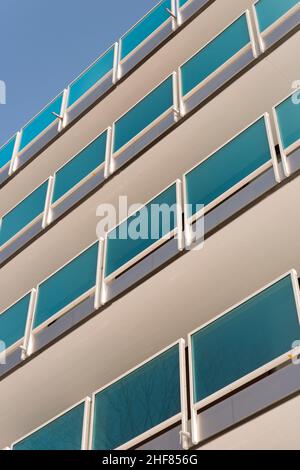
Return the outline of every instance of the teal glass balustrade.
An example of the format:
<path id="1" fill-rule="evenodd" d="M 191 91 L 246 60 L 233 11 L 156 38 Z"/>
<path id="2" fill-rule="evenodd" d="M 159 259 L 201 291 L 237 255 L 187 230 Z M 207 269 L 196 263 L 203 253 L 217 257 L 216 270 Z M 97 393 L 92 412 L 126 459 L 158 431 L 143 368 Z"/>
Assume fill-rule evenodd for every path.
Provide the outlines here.
<path id="1" fill-rule="evenodd" d="M 260 0 L 255 4 L 259 26 L 260 31 L 263 32 L 278 20 L 292 8 L 296 5 L 299 4 L 299 0 Z"/>
<path id="2" fill-rule="evenodd" d="M 63 94 L 61 94 L 53 101 L 31 121 L 23 128 L 20 146 L 20 151 L 24 148 L 30 143 L 44 131 L 52 124 L 57 121 L 57 117 L 53 113 L 60 115 L 61 111 L 62 102 Z"/>
<path id="3" fill-rule="evenodd" d="M 92 447 L 98 450 L 106 450 L 115 449 L 169 419 L 181 413 L 180 390 L 179 347 L 176 345 L 126 376 L 96 394 L 95 399 Z"/>
<path id="4" fill-rule="evenodd" d="M 271 154 L 264 117 L 262 118 L 223 147 L 185 175 L 186 189 L 189 216 L 193 215 L 197 212 L 197 208 L 201 203 L 205 206 L 211 203 L 220 196 L 248 176 L 267 162 L 271 160 Z"/>
<path id="5" fill-rule="evenodd" d="M 5 145 L 0 148 L 0 169 L 4 167 L 12 158 L 15 144 L 16 138 L 16 136 L 13 137 L 13 138 L 8 141 Z"/>
<path id="6" fill-rule="evenodd" d="M 184 6 L 188 1 L 189 3 L 189 0 L 179 0 L 179 5 L 180 7 Z"/>
<path id="7" fill-rule="evenodd" d="M 291 276 L 287 276 L 211 323 L 207 326 L 192 335 L 192 369 L 194 389 L 194 397 L 195 403 L 200 401 L 219 391 L 250 373 L 263 366 L 291 350 L 293 342 L 300 339 L 300 333 L 299 320 L 292 283 Z"/>
<path id="8" fill-rule="evenodd" d="M 89 90 L 98 82 L 106 76 L 109 72 L 113 70 L 114 60 L 114 52 L 115 48 L 113 46 L 102 56 L 97 60 L 84 72 L 74 81 L 70 85 L 69 91 L 68 106 L 69 107 L 71 106 Z"/>
<path id="9" fill-rule="evenodd" d="M 153 9 L 140 21 L 128 32 L 122 37 L 120 41 L 121 53 L 121 60 L 127 56 L 137 47 L 160 27 L 168 20 L 170 20 L 170 15 L 166 9 L 172 10 L 171 0 L 164 0 Z"/>
<path id="10" fill-rule="evenodd" d="M 95 286 L 96 282 L 97 261 L 98 249 L 98 242 L 89 248 L 50 277 L 39 285 L 34 322 L 34 328 L 39 326 L 49 319 L 55 314 L 77 299 Z"/>
<path id="11" fill-rule="evenodd" d="M 176 183 L 155 198 L 140 210 L 125 221 L 109 233 L 107 237 L 105 271 L 105 275 L 108 276 L 142 253 L 173 230 L 177 226 L 176 215 Z"/>
<path id="12" fill-rule="evenodd" d="M 277 106 L 276 110 L 279 128 L 282 142 L 284 149 L 286 149 L 298 141 L 300 141 L 300 104 L 296 104 L 293 100 L 294 94 Z M 300 89 L 297 93 L 297 98 L 300 98 Z"/>
<path id="13" fill-rule="evenodd" d="M 81 403 L 64 414 L 45 425 L 14 445 L 13 450 L 76 450 L 81 450 L 84 415 L 84 403 Z"/>
<path id="14" fill-rule="evenodd" d="M 30 294 L 28 294 L 13 305 L 0 314 L 0 342 L 4 342 L 6 349 L 18 342 L 24 337 L 29 306 L 30 300 Z"/>
<path id="15" fill-rule="evenodd" d="M 173 106 L 173 83 L 172 76 L 171 76 L 149 94 L 115 123 L 114 148 L 114 152 L 116 152 L 166 111 Z"/>
<path id="16" fill-rule="evenodd" d="M 250 43 L 250 38 L 246 15 L 245 13 L 224 31 L 203 48 L 195 55 L 190 59 L 181 67 L 182 79 L 182 92 L 184 96 L 207 78 L 220 67 L 224 64 L 248 44 Z"/>
<path id="17" fill-rule="evenodd" d="M 78 154 L 59 170 L 56 172 L 55 179 L 53 197 L 53 203 L 59 199 L 94 170 L 105 162 L 107 136 L 107 132 L 105 132 L 96 139 Z"/>
<path id="18" fill-rule="evenodd" d="M 21 202 L 13 209 L 5 215 L 3 216 L 0 227 L 0 246 L 5 243 L 13 237 L 20 231 L 42 214 L 44 210 L 48 185 L 48 180 L 38 188 Z"/>

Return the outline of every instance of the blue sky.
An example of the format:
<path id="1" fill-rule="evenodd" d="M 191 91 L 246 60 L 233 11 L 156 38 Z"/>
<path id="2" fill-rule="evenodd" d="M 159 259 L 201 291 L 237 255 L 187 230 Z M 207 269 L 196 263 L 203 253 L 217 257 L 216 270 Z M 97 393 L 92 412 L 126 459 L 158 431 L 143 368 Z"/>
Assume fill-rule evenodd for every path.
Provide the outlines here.
<path id="1" fill-rule="evenodd" d="M 0 42 L 1 48 L 0 79 L 6 82 L 6 105 L 0 105 L 0 145 L 18 130 L 98 56 L 103 52 L 159 1 L 157 0 L 0 0 Z"/>

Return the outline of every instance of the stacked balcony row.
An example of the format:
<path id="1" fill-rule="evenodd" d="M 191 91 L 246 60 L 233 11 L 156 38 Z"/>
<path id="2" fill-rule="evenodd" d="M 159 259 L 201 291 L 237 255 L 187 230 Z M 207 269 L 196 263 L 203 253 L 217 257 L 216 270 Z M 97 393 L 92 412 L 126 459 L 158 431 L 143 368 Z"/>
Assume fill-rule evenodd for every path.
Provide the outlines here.
<path id="1" fill-rule="evenodd" d="M 178 425 L 178 447 L 188 448 L 199 443 L 201 439 L 197 422 L 199 412 L 210 405 L 256 380 L 262 380 L 265 374 L 281 366 L 290 364 L 299 355 L 300 333 L 300 301 L 297 271 L 291 270 L 189 334 L 187 347 L 184 339 L 180 339 L 133 369 L 95 392 L 90 396 L 11 445 L 12 450 L 62 450 L 97 449 L 101 450 L 126 449 L 141 446 L 146 440 L 155 438 L 158 433 L 165 432 L 172 426 Z"/>
<path id="2" fill-rule="evenodd" d="M 94 243 L 48 278 L 42 281 L 17 302 L 0 314 L 0 337 L 6 350 L 7 364 L 0 366 L 1 375 L 12 369 L 28 356 L 40 349 L 121 294 L 125 292 L 139 281 L 179 255 L 184 250 L 189 250 L 201 245 L 206 234 L 205 230 L 211 229 L 210 217 L 223 206 L 224 220 L 273 188 L 280 187 L 280 176 L 282 172 L 278 163 L 270 126 L 269 115 L 265 114 L 212 154 L 184 174 L 181 180 L 177 180 L 126 219 L 108 230 L 100 240 Z M 19 224 L 31 215 L 33 228 L 49 217 L 49 212 L 40 213 L 49 194 L 49 184 L 43 185 L 2 221 L 1 234 L 4 242 Z M 294 94 L 274 108 L 279 115 L 278 122 L 283 118 L 282 112 L 290 109 L 299 113 L 300 106 L 294 103 Z M 287 163 L 298 155 L 298 170 L 300 166 L 299 148 L 300 120 L 296 133 L 288 125 L 287 143 L 290 144 L 290 132 L 298 145 L 294 153 L 286 157 Z M 51 216 L 51 204 L 55 194 L 60 194 L 62 186 L 51 184 L 52 191 L 48 206 Z M 221 220 L 220 213 L 216 219 L 219 224 Z M 232 202 L 232 210 L 227 209 Z M 67 178 L 66 185 L 72 179 Z"/>
<path id="3" fill-rule="evenodd" d="M 0 149 L 0 183 L 6 181 L 10 175 L 20 168 L 85 110 L 108 91 L 147 55 L 170 35 L 185 21 L 198 10 L 202 8 L 210 0 L 164 0 L 159 4 L 90 67 L 72 83 Z M 257 57 L 298 25 L 300 18 L 300 8 L 298 0 L 288 0 L 281 2 L 274 0 L 260 0 L 253 5 L 253 14 L 248 11 L 230 25 L 205 46 L 193 57 L 180 67 L 178 75 L 181 96 L 177 96 L 177 89 L 162 102 L 156 97 L 161 105 L 161 110 L 157 109 L 143 122 L 129 130 L 133 118 L 137 117 L 137 108 L 128 116 L 120 119 L 112 126 L 116 132 L 114 139 L 114 153 L 116 158 L 125 150 L 131 135 L 136 135 L 151 122 L 171 108 L 176 115 L 169 117 L 169 125 L 204 100 L 223 84 L 242 70 Z M 171 87 L 165 82 L 165 88 Z"/>
<path id="4" fill-rule="evenodd" d="M 127 113 L 115 124 L 114 128 L 105 131 L 17 205 L 2 217 L 0 224 L 0 262 L 4 262 L 95 190 L 101 186 L 110 173 L 114 172 L 118 161 L 121 157 L 120 151 L 126 154 L 126 158 L 133 156 L 139 147 L 139 142 L 145 142 L 145 130 L 153 135 L 157 125 L 160 133 L 163 117 L 167 120 L 174 117 L 173 96 L 175 78 L 174 74 Z M 197 205 L 203 205 L 206 214 L 241 187 L 269 168 L 273 166 L 275 182 L 279 182 L 285 175 L 281 175 L 274 144 L 275 140 L 279 142 L 282 164 L 286 178 L 299 169 L 300 147 L 300 87 L 281 102 L 274 106 L 272 116 L 264 115 L 233 139 L 186 173 L 183 178 L 185 214 L 185 229 L 187 234 L 190 225 L 197 219 Z M 271 120 L 277 135 L 273 136 Z M 155 126 L 154 124 L 157 118 L 160 122 Z"/>

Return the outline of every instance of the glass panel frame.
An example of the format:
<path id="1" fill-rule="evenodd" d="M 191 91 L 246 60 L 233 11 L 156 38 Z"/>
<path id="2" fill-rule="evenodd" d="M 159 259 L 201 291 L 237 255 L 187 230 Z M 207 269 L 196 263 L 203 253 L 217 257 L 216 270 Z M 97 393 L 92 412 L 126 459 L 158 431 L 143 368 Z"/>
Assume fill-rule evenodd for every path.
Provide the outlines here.
<path id="1" fill-rule="evenodd" d="M 123 50 L 124 48 L 123 43 L 126 38 L 130 37 L 131 34 L 150 17 L 154 15 L 157 10 L 165 3 L 170 3 L 170 11 L 175 14 L 174 7 L 174 0 L 162 0 L 157 4 L 149 11 L 139 20 L 123 35 L 121 37 L 119 41 L 119 62 L 121 63 L 126 60 L 131 56 L 156 34 L 167 24 L 173 21 L 173 19 L 171 15 L 167 18 L 158 26 L 154 29 L 152 31 L 149 35 L 145 37 L 138 43 L 137 43 L 132 47 L 127 48 L 127 51 L 124 55 Z"/>
<path id="2" fill-rule="evenodd" d="M 185 210 L 184 214 L 185 220 L 185 226 L 188 232 L 195 221 L 202 217 L 208 212 L 224 201 L 239 190 L 247 183 L 253 180 L 268 169 L 273 167 L 275 180 L 279 183 L 281 181 L 275 148 L 275 145 L 272 133 L 270 119 L 268 113 L 265 113 L 230 139 L 227 142 L 210 154 L 189 170 L 183 175 L 183 182 L 184 204 Z M 237 139 L 253 126 L 262 120 L 263 118 L 265 123 L 266 134 L 268 141 L 271 159 L 270 160 L 258 168 L 236 184 L 231 187 L 226 191 L 207 205 L 202 207 L 199 211 L 192 215 L 187 213 L 187 209 L 189 206 L 189 202 L 187 184 L 187 176 L 219 152 Z"/>
<path id="3" fill-rule="evenodd" d="M 14 211 L 22 204 L 32 196 L 36 191 L 40 190 L 44 185 L 46 190 L 45 193 L 45 198 L 43 207 L 43 211 L 41 212 L 25 225 L 21 229 L 15 233 L 1 245 L 0 241 L 0 247 L 3 249 L 10 245 L 14 241 L 27 231 L 31 227 L 41 218 L 43 222 L 42 225 L 44 225 L 45 217 L 46 217 L 48 201 L 49 197 L 49 190 L 51 183 L 51 176 L 41 184 L 14 206 L 14 207 L 4 214 L 0 220 L 0 235 L 1 233 L 3 219 Z"/>
<path id="4" fill-rule="evenodd" d="M 289 156 L 294 152 L 299 149 L 300 145 L 300 121 L 299 124 L 299 138 L 293 142 L 286 146 L 284 143 L 284 139 L 281 131 L 279 119 L 277 109 L 291 98 L 296 94 L 300 97 L 300 86 L 290 93 L 283 99 L 274 105 L 272 109 L 275 125 L 276 132 L 279 145 L 282 162 L 285 176 L 289 177 L 291 175 L 291 171 L 289 163 Z M 297 106 L 300 108 L 300 104 L 294 106 Z"/>
<path id="5" fill-rule="evenodd" d="M 111 128 L 108 128 L 86 145 L 78 152 L 59 168 L 57 170 L 54 174 L 53 189 L 51 197 L 51 208 L 54 208 L 67 198 L 73 193 L 82 185 L 87 181 L 96 173 L 100 170 L 108 167 L 109 163 L 110 156 L 110 152 Z M 101 163 L 99 160 L 99 165 L 94 168 L 73 186 L 71 187 L 59 197 L 55 199 L 55 194 L 57 178 L 57 175 L 73 162 L 75 162 L 75 159 L 85 152 L 90 147 L 103 137 L 105 137 L 105 152 L 104 159 Z"/>
<path id="6" fill-rule="evenodd" d="M 95 297 L 97 293 L 99 278 L 99 266 L 101 258 L 101 251 L 102 245 L 98 240 L 91 244 L 79 253 L 75 255 L 72 259 L 68 260 L 65 264 L 61 266 L 38 284 L 36 290 L 37 290 L 35 306 L 33 314 L 31 329 L 31 334 L 34 335 L 38 333 L 42 330 L 47 326 L 67 313 L 83 301 L 90 296 L 95 293 Z M 95 275 L 95 282 L 94 286 L 88 289 L 83 293 L 73 300 L 64 306 L 46 319 L 36 324 L 37 318 L 37 313 L 39 297 L 40 287 L 49 280 L 73 262 L 86 252 L 92 248 L 94 246 L 95 246 L 97 253 L 95 261 L 96 270 Z"/>
<path id="7" fill-rule="evenodd" d="M 178 67 L 178 73 L 180 82 L 181 106 L 183 106 L 185 101 L 195 93 L 195 92 L 203 87 L 214 77 L 218 75 L 218 74 L 238 57 L 248 49 L 252 50 L 254 59 L 258 57 L 258 53 L 255 42 L 253 29 L 250 16 L 250 12 L 248 9 L 239 15 L 229 24 L 206 43 L 194 54 Z M 183 80 L 183 68 L 216 41 L 228 30 L 240 21 L 243 17 L 245 18 L 249 40 L 245 45 L 208 75 L 203 79 L 187 91 L 184 91 Z"/>
<path id="8" fill-rule="evenodd" d="M 13 442 L 11 446 L 11 450 L 18 450 L 14 448 L 15 446 L 39 431 L 51 424 L 57 420 L 70 412 L 76 408 L 82 405 L 84 406 L 83 415 L 82 428 L 81 449 L 77 450 L 87 450 L 88 446 L 88 439 L 89 425 L 90 415 L 91 401 L 90 397 L 86 397 L 86 398 L 73 405 L 69 408 L 60 413 L 28 433 L 18 440 Z"/>
<path id="9" fill-rule="evenodd" d="M 117 159 L 119 155 L 133 143 L 137 140 L 144 135 L 165 117 L 172 112 L 176 112 L 179 113 L 179 110 L 177 106 L 176 89 L 175 85 L 176 77 L 176 72 L 173 72 L 160 83 L 151 90 L 129 109 L 122 115 L 113 123 L 112 138 L 112 159 Z M 117 140 L 116 138 L 118 122 L 119 124 L 126 116 L 130 116 L 133 111 L 139 109 L 141 105 L 145 103 L 150 97 L 160 90 L 163 86 L 168 84 L 169 80 L 171 82 L 172 92 L 172 103 L 160 114 L 159 114 L 143 128 L 131 136 L 130 135 L 128 140 L 121 139 L 121 143 L 116 144 Z"/>
<path id="10" fill-rule="evenodd" d="M 300 326 L 300 294 L 298 280 L 298 276 L 296 270 L 292 269 L 286 273 L 269 283 L 231 307 L 188 334 L 189 377 L 191 413 L 192 437 L 193 444 L 198 444 L 200 440 L 198 425 L 198 411 L 218 400 L 224 397 L 229 393 L 233 392 L 241 387 L 258 378 L 273 369 L 291 360 L 294 355 L 294 350 L 290 349 L 285 353 L 244 376 L 198 402 L 195 397 L 194 384 L 195 386 L 193 369 L 194 365 L 192 349 L 192 337 L 208 326 L 245 304 L 286 278 L 290 277 L 291 281 L 291 286 L 293 291 L 296 310 L 298 315 L 299 324 Z"/>
<path id="11" fill-rule="evenodd" d="M 5 314 L 10 310 L 19 304 L 23 301 L 27 302 L 28 303 L 26 311 L 26 315 L 24 323 L 24 334 L 17 340 L 12 343 L 4 350 L 5 354 L 9 354 L 11 352 L 15 350 L 22 345 L 25 346 L 26 340 L 26 335 L 28 328 L 28 323 L 33 304 L 32 303 L 34 299 L 33 296 L 33 289 L 22 296 L 7 307 L 2 311 L 0 313 L 0 324 L 1 322 L 1 316 Z M 1 335 L 0 340 L 0 341 L 4 341 Z"/>
<path id="12" fill-rule="evenodd" d="M 177 235 L 178 239 L 178 250 L 183 250 L 183 233 L 182 216 L 183 210 L 181 194 L 181 180 L 178 179 L 162 191 L 154 196 L 148 201 L 138 210 L 134 212 L 119 223 L 105 234 L 103 265 L 103 278 L 102 285 L 112 282 L 116 277 L 123 273 L 155 250 L 169 240 Z M 133 217 L 149 205 L 158 197 L 173 187 L 174 185 L 176 192 L 176 215 L 175 226 L 176 227 L 154 242 L 148 247 L 141 251 L 127 262 L 117 269 L 107 275 L 106 274 L 106 268 L 108 256 L 108 241 L 109 235 L 124 223 Z"/>
<path id="13" fill-rule="evenodd" d="M 82 72 L 69 84 L 68 89 L 68 96 L 66 108 L 66 112 L 68 112 L 81 101 L 93 90 L 101 83 L 105 80 L 112 74 L 112 87 L 116 80 L 116 60 L 118 53 L 118 43 L 116 42 L 97 58 Z M 73 100 L 72 95 L 72 87 L 79 83 L 83 78 L 87 76 L 90 71 L 107 56 L 111 53 L 113 54 L 112 67 L 96 80 L 94 80 L 90 87 L 83 87 L 86 89 L 82 93 L 76 94 Z"/>
<path id="14" fill-rule="evenodd" d="M 93 449 L 95 406 L 95 396 L 128 376 L 170 350 L 178 345 L 179 359 L 180 398 L 181 411 L 176 415 L 148 430 L 142 434 L 119 446 L 115 450 L 127 450 L 143 442 L 176 423 L 181 421 L 182 431 L 181 437 L 184 450 L 189 448 L 188 435 L 188 417 L 187 394 L 186 371 L 185 340 L 182 338 L 168 346 L 128 371 L 123 374 L 104 386 L 95 391 L 92 395 L 92 407 L 91 412 L 89 450 Z"/>
<path id="15" fill-rule="evenodd" d="M 18 155 L 22 154 L 29 148 L 52 127 L 57 126 L 57 132 L 59 129 L 60 119 L 53 115 L 53 119 L 40 131 L 33 137 L 30 137 L 30 131 L 28 136 L 23 144 L 24 136 L 26 137 L 26 133 L 33 125 L 35 121 L 42 117 L 48 108 L 51 115 L 53 111 L 49 109 L 54 108 L 56 113 L 63 118 L 64 105 L 65 91 L 62 91 L 49 103 L 45 105 L 43 109 L 40 111 L 25 124 L 21 129 L 20 134 L 21 132 L 19 147 L 18 151 Z"/>

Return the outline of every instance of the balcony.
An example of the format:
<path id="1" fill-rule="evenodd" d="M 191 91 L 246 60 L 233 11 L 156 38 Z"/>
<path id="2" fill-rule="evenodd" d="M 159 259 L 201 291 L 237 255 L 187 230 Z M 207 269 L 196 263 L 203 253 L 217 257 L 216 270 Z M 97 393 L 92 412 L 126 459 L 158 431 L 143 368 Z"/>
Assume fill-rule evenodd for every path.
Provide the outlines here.
<path id="1" fill-rule="evenodd" d="M 9 175 L 10 165 L 14 154 L 14 150 L 16 143 L 17 136 L 15 136 L 11 139 L 5 144 L 0 148 L 0 183 L 6 179 Z"/>
<path id="2" fill-rule="evenodd" d="M 33 450 L 85 450 L 87 445 L 86 440 L 86 422 L 90 404 L 88 398 L 86 400 L 76 405 L 34 431 L 13 444 L 11 448 L 13 450 L 20 451 Z"/>
<path id="3" fill-rule="evenodd" d="M 286 99 L 273 108 L 273 112 L 274 116 L 277 133 L 284 169 L 286 176 L 289 176 L 300 168 L 300 106 L 299 104 L 300 88 L 287 97 Z"/>
<path id="4" fill-rule="evenodd" d="M 264 51 L 295 28 L 299 24 L 300 18 L 300 6 L 298 0 L 286 0 L 282 1 L 272 0 L 258 0 L 253 4 L 253 9 L 260 35 L 260 42 L 261 50 Z"/>
<path id="5" fill-rule="evenodd" d="M 49 181 L 46 181 L 36 189 L 15 207 L 2 217 L 0 227 L 0 244 L 1 248 L 0 261 L 4 261 L 13 253 L 14 253 L 23 246 L 26 242 L 34 237 L 45 228 L 44 212 L 47 204 L 47 200 Z"/>
<path id="6" fill-rule="evenodd" d="M 113 124 L 113 144 L 111 168 L 111 173 L 113 172 L 131 159 L 168 129 L 177 122 L 179 116 L 178 103 L 176 96 L 176 81 L 177 77 L 174 73 Z"/>
<path id="7" fill-rule="evenodd" d="M 182 114 L 186 114 L 201 103 L 213 93 L 252 62 L 257 56 L 250 19 L 248 10 L 205 46 L 195 55 L 180 67 L 180 74 L 182 101 Z"/>

